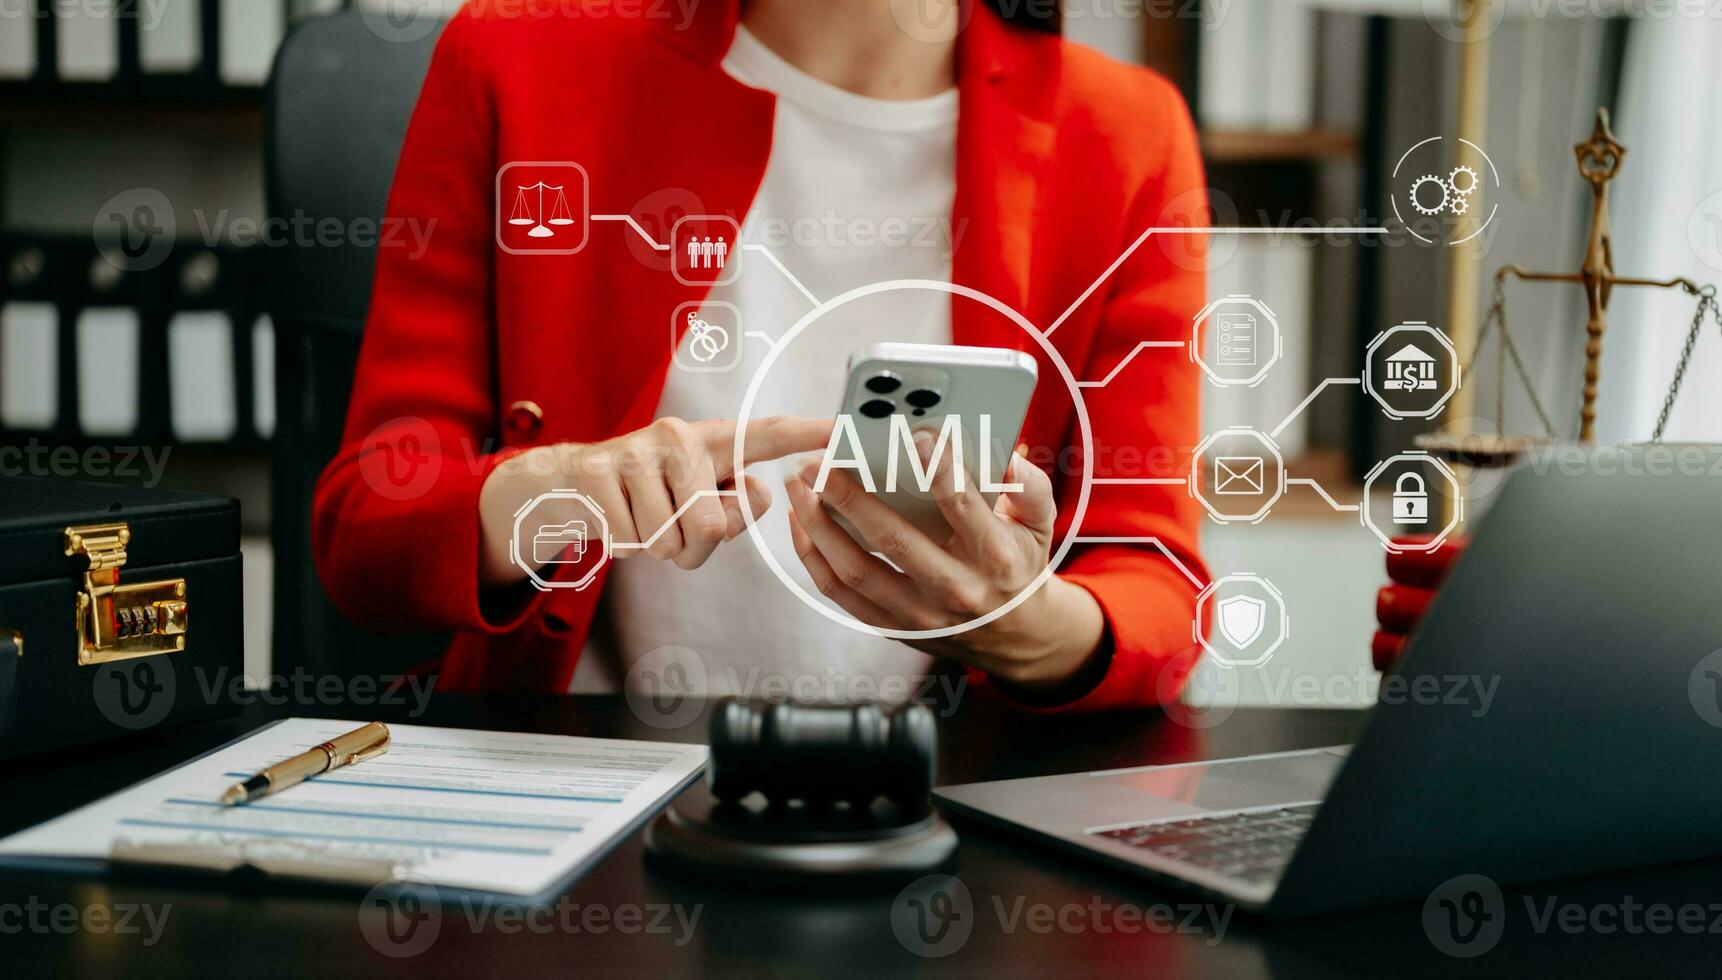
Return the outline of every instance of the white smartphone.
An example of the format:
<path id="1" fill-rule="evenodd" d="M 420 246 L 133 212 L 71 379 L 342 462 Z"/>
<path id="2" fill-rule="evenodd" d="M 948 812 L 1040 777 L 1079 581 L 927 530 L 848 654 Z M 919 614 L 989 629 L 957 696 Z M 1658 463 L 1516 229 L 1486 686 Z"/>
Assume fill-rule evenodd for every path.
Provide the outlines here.
<path id="1" fill-rule="evenodd" d="M 923 476 L 912 438 L 923 429 L 959 448 L 966 480 L 975 479 L 989 505 L 998 498 L 1037 380 L 1037 363 L 1031 355 L 1013 349 L 882 342 L 859 350 L 850 357 L 833 450 L 824 465 L 844 469 L 935 542 L 945 544 L 952 532 Z M 867 541 L 835 510 L 832 516 L 865 547 Z"/>

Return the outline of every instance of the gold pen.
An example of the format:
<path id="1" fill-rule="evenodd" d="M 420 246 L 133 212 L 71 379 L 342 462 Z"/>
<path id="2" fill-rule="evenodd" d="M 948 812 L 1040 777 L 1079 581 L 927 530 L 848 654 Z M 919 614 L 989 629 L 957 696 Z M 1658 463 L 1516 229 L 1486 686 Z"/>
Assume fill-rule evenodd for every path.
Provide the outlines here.
<path id="1" fill-rule="evenodd" d="M 220 803 L 229 806 L 240 805 L 283 790 L 314 776 L 376 757 L 388 751 L 391 737 L 386 725 L 374 722 L 321 744 L 306 752 L 282 761 L 227 789 L 220 798 Z"/>

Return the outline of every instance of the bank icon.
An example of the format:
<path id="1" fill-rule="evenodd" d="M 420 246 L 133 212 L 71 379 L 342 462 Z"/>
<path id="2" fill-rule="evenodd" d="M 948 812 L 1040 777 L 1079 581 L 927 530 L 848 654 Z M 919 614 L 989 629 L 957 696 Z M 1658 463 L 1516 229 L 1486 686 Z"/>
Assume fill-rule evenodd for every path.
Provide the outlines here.
<path id="1" fill-rule="evenodd" d="M 1407 344 L 1386 359 L 1386 377 L 1383 382 L 1384 390 L 1403 390 L 1407 391 L 1432 390 L 1438 386 L 1435 377 L 1435 358 L 1413 344 Z"/>

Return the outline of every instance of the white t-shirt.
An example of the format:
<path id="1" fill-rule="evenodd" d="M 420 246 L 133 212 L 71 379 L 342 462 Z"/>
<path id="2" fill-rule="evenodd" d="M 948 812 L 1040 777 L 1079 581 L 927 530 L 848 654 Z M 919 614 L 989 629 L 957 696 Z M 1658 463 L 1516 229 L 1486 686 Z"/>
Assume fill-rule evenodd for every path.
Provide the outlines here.
<path id="1" fill-rule="evenodd" d="M 735 281 L 714 288 L 709 299 L 734 304 L 741 320 L 740 362 L 732 371 L 696 374 L 673 364 L 656 414 L 693 420 L 737 417 L 749 384 L 771 348 L 813 307 L 782 271 L 746 244 L 763 244 L 821 302 L 860 286 L 897 279 L 950 279 L 957 101 L 955 89 L 921 100 L 891 101 L 863 97 L 821 82 L 784 61 L 742 27 L 722 65 L 734 79 L 777 94 L 772 150 L 758 196 L 744 222 Z M 615 690 L 627 682 L 628 668 L 668 646 L 679 660 L 691 649 L 704 667 L 705 693 L 866 699 L 875 684 L 912 683 L 926 673 L 930 658 L 897 641 L 845 627 L 812 610 L 773 573 L 748 535 L 722 545 L 703 567 L 691 572 L 642 556 L 612 565 L 603 608 L 608 628 L 595 631 L 574 681 L 575 690 Z M 883 293 L 841 306 L 811 324 L 783 349 L 763 384 L 751 417 L 783 413 L 828 416 L 838 410 L 848 356 L 858 348 L 880 342 L 950 343 L 949 294 L 916 290 Z M 796 463 L 750 467 L 772 489 L 773 503 L 760 528 L 783 569 L 818 597 L 790 543 L 782 478 Z M 689 333 L 677 362 L 688 364 Z"/>

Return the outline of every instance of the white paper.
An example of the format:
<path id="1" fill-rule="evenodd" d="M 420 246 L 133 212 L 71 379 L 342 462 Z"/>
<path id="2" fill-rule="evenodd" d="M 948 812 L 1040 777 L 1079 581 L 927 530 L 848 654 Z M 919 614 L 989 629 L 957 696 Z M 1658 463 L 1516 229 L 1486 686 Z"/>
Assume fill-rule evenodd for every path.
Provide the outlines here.
<path id="1" fill-rule="evenodd" d="M 120 839 L 139 846 L 237 851 L 261 843 L 275 860 L 302 854 L 304 862 L 385 861 L 394 863 L 405 881 L 523 896 L 540 895 L 604 848 L 636 819 L 661 805 L 706 763 L 705 746 L 563 736 L 486 732 L 391 724 L 392 744 L 386 755 L 321 776 L 245 806 L 223 807 L 214 802 L 225 788 L 267 766 L 358 727 L 350 722 L 295 718 L 182 767 L 0 842 L 0 855 L 106 859 Z"/>

